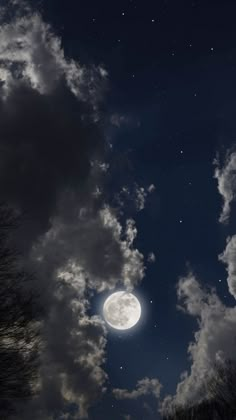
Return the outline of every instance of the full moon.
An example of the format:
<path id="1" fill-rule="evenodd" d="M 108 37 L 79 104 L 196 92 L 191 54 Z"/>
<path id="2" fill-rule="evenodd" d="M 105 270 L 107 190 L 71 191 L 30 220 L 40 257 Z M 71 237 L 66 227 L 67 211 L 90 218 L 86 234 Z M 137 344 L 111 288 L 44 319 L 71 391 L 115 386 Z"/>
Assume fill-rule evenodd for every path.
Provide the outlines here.
<path id="1" fill-rule="evenodd" d="M 133 327 L 139 320 L 141 315 L 141 306 L 139 300 L 131 293 L 124 291 L 120 291 L 112 294 L 107 298 L 104 304 L 103 309 L 103 313 L 105 321 L 112 327 L 119 330 L 126 330 Z"/>

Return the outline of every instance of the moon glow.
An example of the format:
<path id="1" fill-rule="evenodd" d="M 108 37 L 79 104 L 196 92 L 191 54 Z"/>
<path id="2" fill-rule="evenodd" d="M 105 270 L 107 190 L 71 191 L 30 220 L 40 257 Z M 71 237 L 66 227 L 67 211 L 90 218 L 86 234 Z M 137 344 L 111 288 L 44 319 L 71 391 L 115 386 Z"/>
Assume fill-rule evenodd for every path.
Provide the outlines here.
<path id="1" fill-rule="evenodd" d="M 141 306 L 139 300 L 131 293 L 124 291 L 120 291 L 112 294 L 107 298 L 104 304 L 103 309 L 103 313 L 105 321 L 112 327 L 119 330 L 126 330 L 133 327 L 139 321 L 141 314 Z"/>

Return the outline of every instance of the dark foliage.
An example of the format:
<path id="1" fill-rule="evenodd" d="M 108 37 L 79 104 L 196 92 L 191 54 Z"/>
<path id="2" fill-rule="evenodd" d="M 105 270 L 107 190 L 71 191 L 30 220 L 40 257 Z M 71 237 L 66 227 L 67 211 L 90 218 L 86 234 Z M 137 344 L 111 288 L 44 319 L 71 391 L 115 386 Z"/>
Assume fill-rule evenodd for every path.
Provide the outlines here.
<path id="1" fill-rule="evenodd" d="M 37 380 L 38 366 L 39 336 L 39 324 L 37 320 L 38 309 L 37 298 L 33 288 L 33 276 L 25 270 L 20 262 L 20 256 L 9 244 L 11 233 L 17 226 L 19 221 L 18 217 L 7 207 L 0 205 L 0 419 L 6 418 L 17 404 L 30 398 L 35 393 L 35 384 Z"/>

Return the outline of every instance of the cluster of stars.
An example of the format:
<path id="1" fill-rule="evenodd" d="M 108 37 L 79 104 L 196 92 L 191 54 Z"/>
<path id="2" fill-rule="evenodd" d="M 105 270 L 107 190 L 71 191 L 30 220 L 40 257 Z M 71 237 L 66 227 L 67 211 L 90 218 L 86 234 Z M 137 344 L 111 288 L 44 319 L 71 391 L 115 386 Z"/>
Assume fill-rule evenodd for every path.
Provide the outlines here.
<path id="1" fill-rule="evenodd" d="M 153 17 L 154 18 L 150 18 L 150 20 L 151 24 L 153 24 L 157 22 L 158 21 L 157 19 Z M 176 51 L 172 50 L 170 53 L 172 57 L 175 57 L 176 55 Z M 126 12 L 124 10 L 120 12 L 122 17 L 124 17 L 126 16 Z M 188 48 L 193 48 L 193 45 L 191 41 L 188 45 L 190 47 Z M 214 47 L 212 46 L 210 47 L 209 47 L 211 52 L 214 52 Z M 96 18 L 92 18 L 92 22 L 95 23 L 97 21 Z M 119 37 L 117 40 L 118 44 L 119 42 L 120 44 L 121 40 Z M 132 76 L 133 79 L 135 77 L 133 73 Z M 197 95 L 195 92 L 194 96 L 196 97 Z M 137 7 L 135 6 L 134 6 L 135 8 Z"/>

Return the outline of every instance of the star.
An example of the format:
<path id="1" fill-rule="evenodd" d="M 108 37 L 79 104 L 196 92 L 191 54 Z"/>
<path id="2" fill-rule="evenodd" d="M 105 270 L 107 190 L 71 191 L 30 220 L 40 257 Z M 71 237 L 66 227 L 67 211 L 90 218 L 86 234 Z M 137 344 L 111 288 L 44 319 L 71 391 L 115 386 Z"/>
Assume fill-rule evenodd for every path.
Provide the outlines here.
<path id="1" fill-rule="evenodd" d="M 150 22 L 154 23 L 155 21 L 155 19 L 151 19 L 153 20 Z"/>
<path id="2" fill-rule="evenodd" d="M 153 302 L 151 299 L 150 303 L 152 304 Z"/>
<path id="3" fill-rule="evenodd" d="M 122 12 L 122 16 L 126 15 L 124 14 L 126 13 Z"/>
<path id="4" fill-rule="evenodd" d="M 222 282 L 221 278 L 220 280 L 219 278 L 219 282 Z"/>
<path id="5" fill-rule="evenodd" d="M 183 220 L 180 220 L 179 223 L 183 223 Z"/>
<path id="6" fill-rule="evenodd" d="M 120 370 L 123 370 L 123 366 L 120 366 Z"/>
<path id="7" fill-rule="evenodd" d="M 184 153 L 182 149 L 180 152 L 182 155 Z"/>

